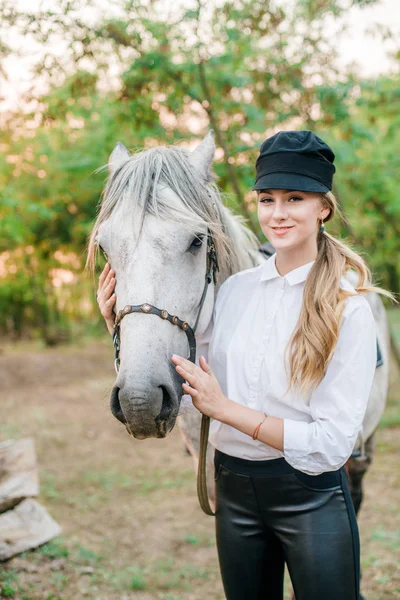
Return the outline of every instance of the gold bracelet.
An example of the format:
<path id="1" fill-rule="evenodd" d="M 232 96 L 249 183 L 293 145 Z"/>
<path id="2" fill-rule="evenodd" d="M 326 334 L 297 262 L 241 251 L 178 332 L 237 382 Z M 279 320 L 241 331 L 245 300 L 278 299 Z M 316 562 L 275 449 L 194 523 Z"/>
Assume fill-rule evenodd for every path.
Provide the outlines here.
<path id="1" fill-rule="evenodd" d="M 256 440 L 261 426 L 264 422 L 268 415 L 267 416 L 264 412 L 264 419 L 258 424 L 253 433 L 253 440 Z"/>

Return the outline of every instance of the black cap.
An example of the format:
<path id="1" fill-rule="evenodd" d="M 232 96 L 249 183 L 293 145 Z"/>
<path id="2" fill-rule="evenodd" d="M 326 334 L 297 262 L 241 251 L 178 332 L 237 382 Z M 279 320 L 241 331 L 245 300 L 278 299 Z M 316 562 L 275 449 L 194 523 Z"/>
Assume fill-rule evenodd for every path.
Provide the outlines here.
<path id="1" fill-rule="evenodd" d="M 332 189 L 332 179 L 336 169 L 333 163 L 335 156 L 332 150 L 324 141 L 309 130 L 300 131 L 281 131 L 264 141 L 260 148 L 260 153 L 256 163 L 256 181 L 252 190 L 273 189 L 281 189 L 317 192 L 327 192 Z"/>

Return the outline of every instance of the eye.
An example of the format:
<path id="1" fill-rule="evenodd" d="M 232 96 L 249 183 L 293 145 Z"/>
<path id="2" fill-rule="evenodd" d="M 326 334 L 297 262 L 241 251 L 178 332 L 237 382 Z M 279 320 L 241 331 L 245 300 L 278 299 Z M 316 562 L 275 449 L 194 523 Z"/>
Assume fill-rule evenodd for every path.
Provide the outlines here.
<path id="1" fill-rule="evenodd" d="M 272 203 L 273 201 L 273 199 L 268 197 L 261 197 L 259 200 L 260 203 Z"/>
<path id="2" fill-rule="evenodd" d="M 106 252 L 104 250 L 100 244 L 98 244 L 98 247 L 100 251 L 101 251 L 105 258 L 108 263 L 108 256 Z"/>
<path id="3" fill-rule="evenodd" d="M 304 199 L 302 198 L 297 196 L 293 196 L 289 198 L 289 201 L 300 201 Z"/>
<path id="4" fill-rule="evenodd" d="M 200 234 L 196 234 L 191 244 L 190 249 L 199 248 L 201 247 L 205 236 L 204 234 L 198 233 Z"/>

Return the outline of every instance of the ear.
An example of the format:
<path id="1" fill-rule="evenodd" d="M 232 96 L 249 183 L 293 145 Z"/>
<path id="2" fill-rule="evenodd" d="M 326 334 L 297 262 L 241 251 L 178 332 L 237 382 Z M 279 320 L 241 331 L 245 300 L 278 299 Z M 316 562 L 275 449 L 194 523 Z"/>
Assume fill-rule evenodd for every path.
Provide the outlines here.
<path id="1" fill-rule="evenodd" d="M 122 143 L 118 142 L 111 154 L 108 163 L 108 167 L 109 175 L 112 175 L 116 170 L 118 168 L 125 162 L 130 158 L 130 154 L 126 147 Z"/>
<path id="2" fill-rule="evenodd" d="M 206 183 L 208 183 L 213 180 L 212 164 L 216 148 L 214 138 L 214 131 L 210 130 L 199 145 L 193 150 L 189 156 L 189 162 L 198 174 L 201 179 Z"/>
<path id="3" fill-rule="evenodd" d="M 320 220 L 324 221 L 329 217 L 331 213 L 331 209 L 328 207 L 324 207 L 321 211 L 320 216 Z"/>

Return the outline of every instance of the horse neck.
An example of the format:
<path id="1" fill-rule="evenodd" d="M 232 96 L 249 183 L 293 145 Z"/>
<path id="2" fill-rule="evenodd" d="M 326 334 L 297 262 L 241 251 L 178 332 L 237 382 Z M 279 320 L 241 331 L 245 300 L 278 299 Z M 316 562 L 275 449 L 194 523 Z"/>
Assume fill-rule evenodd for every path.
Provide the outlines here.
<path id="1" fill-rule="evenodd" d="M 233 258 L 232 265 L 229 266 L 225 264 L 219 265 L 220 269 L 217 287 L 217 291 L 222 283 L 231 275 L 237 272 L 257 266 L 263 263 L 265 260 L 259 250 L 259 241 L 257 237 L 245 224 L 243 217 L 233 214 L 230 209 L 222 205 L 221 218 L 225 233 L 230 238 L 233 251 Z"/>

